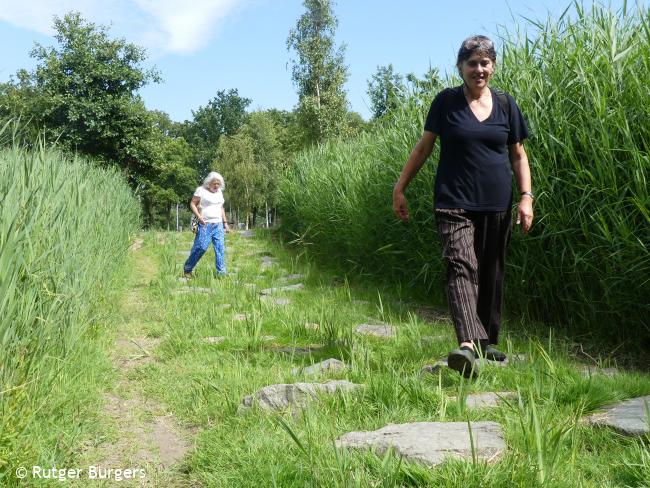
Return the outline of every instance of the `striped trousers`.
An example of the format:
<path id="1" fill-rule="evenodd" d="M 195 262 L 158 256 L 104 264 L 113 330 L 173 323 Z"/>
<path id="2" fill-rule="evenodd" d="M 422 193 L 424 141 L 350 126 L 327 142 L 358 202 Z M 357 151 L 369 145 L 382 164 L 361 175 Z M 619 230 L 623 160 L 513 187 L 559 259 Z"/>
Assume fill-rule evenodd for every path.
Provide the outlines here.
<path id="1" fill-rule="evenodd" d="M 436 209 L 436 221 L 442 244 L 442 256 L 447 265 L 447 298 L 459 343 L 482 340 L 490 344 L 497 344 L 501 319 L 502 298 L 506 250 L 511 236 L 511 211 L 499 212 L 478 212 L 459 209 Z"/>

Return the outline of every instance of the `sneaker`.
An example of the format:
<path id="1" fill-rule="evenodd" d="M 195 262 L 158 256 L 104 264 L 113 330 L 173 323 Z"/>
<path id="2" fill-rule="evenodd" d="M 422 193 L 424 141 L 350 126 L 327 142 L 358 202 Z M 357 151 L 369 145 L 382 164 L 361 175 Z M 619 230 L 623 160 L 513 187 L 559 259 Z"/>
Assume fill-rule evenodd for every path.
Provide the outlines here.
<path id="1" fill-rule="evenodd" d="M 193 276 L 192 272 L 184 272 L 183 275 L 184 278 L 188 279 L 188 280 L 193 278 Z"/>
<path id="2" fill-rule="evenodd" d="M 476 354 L 474 350 L 466 346 L 464 346 L 459 349 L 452 350 L 449 354 L 447 359 L 448 367 L 457 371 L 465 377 L 470 378 L 475 371 L 475 364 Z"/>

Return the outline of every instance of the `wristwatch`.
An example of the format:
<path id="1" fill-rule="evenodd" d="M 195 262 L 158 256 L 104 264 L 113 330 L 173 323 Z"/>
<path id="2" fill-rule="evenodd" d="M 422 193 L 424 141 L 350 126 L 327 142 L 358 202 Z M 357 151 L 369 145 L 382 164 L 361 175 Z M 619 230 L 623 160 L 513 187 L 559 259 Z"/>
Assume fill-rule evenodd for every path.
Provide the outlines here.
<path id="1" fill-rule="evenodd" d="M 528 191 L 521 192 L 520 196 L 528 196 L 532 199 L 534 199 L 534 197 L 533 193 Z"/>

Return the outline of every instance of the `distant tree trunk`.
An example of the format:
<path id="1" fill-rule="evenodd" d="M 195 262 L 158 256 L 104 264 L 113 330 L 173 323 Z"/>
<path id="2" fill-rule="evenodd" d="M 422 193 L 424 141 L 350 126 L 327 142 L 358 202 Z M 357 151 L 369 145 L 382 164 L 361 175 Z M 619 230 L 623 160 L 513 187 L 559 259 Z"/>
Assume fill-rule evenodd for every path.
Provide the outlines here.
<path id="1" fill-rule="evenodd" d="M 269 211 L 268 202 L 265 202 L 265 218 L 266 228 L 269 228 Z"/>
<path id="2" fill-rule="evenodd" d="M 252 210 L 252 218 L 251 227 L 254 227 L 255 225 L 256 220 L 257 216 L 257 211 L 258 211 L 257 207 L 253 207 Z"/>

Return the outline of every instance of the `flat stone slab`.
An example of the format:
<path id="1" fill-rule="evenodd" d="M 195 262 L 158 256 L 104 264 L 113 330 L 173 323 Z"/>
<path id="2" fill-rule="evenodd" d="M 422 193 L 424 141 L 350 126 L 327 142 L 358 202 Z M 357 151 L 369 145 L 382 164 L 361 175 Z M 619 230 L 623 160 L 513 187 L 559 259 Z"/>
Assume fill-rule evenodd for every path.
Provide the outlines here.
<path id="1" fill-rule="evenodd" d="M 336 440 L 336 446 L 341 448 L 373 449 L 380 455 L 391 449 L 407 460 L 418 462 L 432 466 L 440 464 L 447 458 L 472 460 L 472 445 L 469 428 L 467 422 L 416 422 L 418 423 L 392 424 L 375 431 L 347 433 Z M 492 462 L 498 459 L 506 448 L 502 430 L 498 422 L 470 422 L 475 455 L 478 459 Z"/>
<path id="2" fill-rule="evenodd" d="M 248 319 L 248 314 L 244 313 L 237 313 L 233 315 L 233 320 L 238 321 L 244 321 Z"/>
<path id="3" fill-rule="evenodd" d="M 213 292 L 210 288 L 196 287 L 187 287 L 182 289 L 181 289 L 174 292 L 176 294 L 194 294 L 192 293 L 201 294 L 208 294 Z"/>
<path id="4" fill-rule="evenodd" d="M 240 232 L 239 233 L 241 237 L 247 238 L 254 237 L 255 234 L 253 230 L 245 230 Z"/>
<path id="5" fill-rule="evenodd" d="M 305 275 L 303 274 L 289 274 L 289 275 L 281 277 L 280 280 L 280 281 L 284 282 L 292 280 L 300 279 L 304 279 Z"/>
<path id="6" fill-rule="evenodd" d="M 363 386 L 343 380 L 332 380 L 324 383 L 309 383 L 277 384 L 264 387 L 252 395 L 246 396 L 242 401 L 238 409 L 238 413 L 243 413 L 255 405 L 265 410 L 279 410 L 294 406 L 304 406 L 310 401 L 314 400 L 320 394 L 334 394 L 338 392 L 344 392 L 353 391 Z"/>
<path id="7" fill-rule="evenodd" d="M 262 260 L 262 265 L 272 265 L 278 262 L 279 261 L 275 258 L 268 256 L 264 255 L 266 256 L 262 256 L 261 262 Z"/>
<path id="8" fill-rule="evenodd" d="M 436 374 L 444 368 L 449 367 L 446 359 L 440 360 L 431 365 L 426 365 L 421 368 L 420 373 L 423 374 Z"/>
<path id="9" fill-rule="evenodd" d="M 285 346 L 273 345 L 268 347 L 268 349 L 274 352 L 286 353 L 287 354 L 308 354 L 322 350 L 325 346 L 318 344 L 310 344 L 312 345 L 298 346 Z"/>
<path id="10" fill-rule="evenodd" d="M 260 298 L 263 301 L 272 303 L 277 305 L 284 306 L 291 304 L 291 300 L 287 298 L 279 297 L 274 297 L 267 295 L 261 295 Z"/>
<path id="11" fill-rule="evenodd" d="M 261 290 L 260 293 L 262 295 L 271 295 L 277 293 L 289 291 L 295 291 L 304 289 L 304 283 L 298 283 L 296 284 L 288 285 L 286 286 L 269 288 Z"/>
<path id="12" fill-rule="evenodd" d="M 218 344 L 226 340 L 227 339 L 223 336 L 209 336 L 211 337 L 207 337 L 203 338 L 203 341 L 208 343 L 211 344 Z"/>
<path id="13" fill-rule="evenodd" d="M 372 336 L 384 338 L 392 337 L 396 337 L 396 330 L 393 326 L 386 324 L 361 324 L 355 328 L 355 332 L 359 334 L 371 335 Z"/>
<path id="14" fill-rule="evenodd" d="M 253 289 L 257 287 L 257 285 L 253 283 L 245 283 L 242 285 L 246 288 Z"/>
<path id="15" fill-rule="evenodd" d="M 319 330 L 320 328 L 320 324 L 307 322 L 306 324 L 305 322 L 305 328 L 311 330 Z"/>
<path id="16" fill-rule="evenodd" d="M 615 376 L 619 373 L 618 369 L 614 367 L 610 367 L 602 368 L 597 366 L 591 365 L 580 365 L 576 367 L 576 368 L 582 376 L 588 378 L 592 376 L 601 375 L 609 377 Z"/>
<path id="17" fill-rule="evenodd" d="M 179 276 L 178 281 L 184 283 L 188 283 L 190 281 L 189 278 L 184 277 L 180 277 Z"/>
<path id="18" fill-rule="evenodd" d="M 469 394 L 465 397 L 465 407 L 468 409 L 477 409 L 498 407 L 501 401 L 516 398 L 516 392 L 482 392 Z M 455 401 L 457 397 L 451 397 L 451 399 Z"/>
<path id="19" fill-rule="evenodd" d="M 358 305 L 366 305 L 370 304 L 370 302 L 366 300 L 357 299 L 353 299 L 352 302 L 353 304 Z"/>
<path id="20" fill-rule="evenodd" d="M 301 373 L 307 375 L 317 375 L 329 372 L 337 371 L 341 371 L 347 369 L 347 365 L 343 362 L 334 358 L 330 358 L 325 360 L 307 367 L 301 368 L 292 368 L 292 374 L 297 374 Z"/>
<path id="21" fill-rule="evenodd" d="M 191 252 L 192 251 L 177 251 L 177 253 L 178 255 L 189 256 Z"/>
<path id="22" fill-rule="evenodd" d="M 619 403 L 603 407 L 603 412 L 596 413 L 588 416 L 584 419 L 591 424 L 608 426 L 625 435 L 634 435 L 639 436 L 650 432 L 648 417 L 647 411 L 650 411 L 650 395 L 629 399 Z"/>

